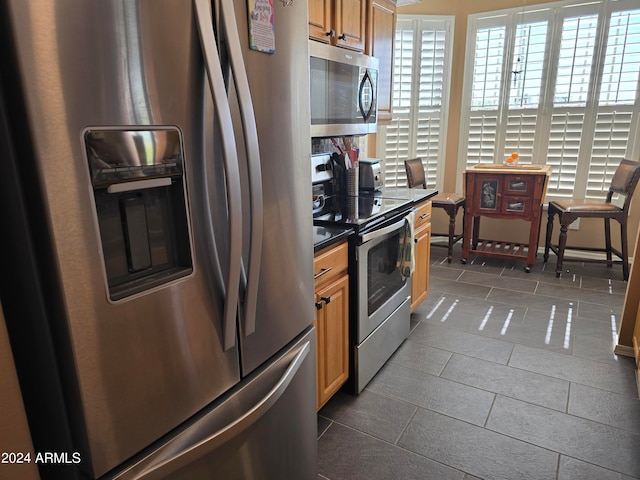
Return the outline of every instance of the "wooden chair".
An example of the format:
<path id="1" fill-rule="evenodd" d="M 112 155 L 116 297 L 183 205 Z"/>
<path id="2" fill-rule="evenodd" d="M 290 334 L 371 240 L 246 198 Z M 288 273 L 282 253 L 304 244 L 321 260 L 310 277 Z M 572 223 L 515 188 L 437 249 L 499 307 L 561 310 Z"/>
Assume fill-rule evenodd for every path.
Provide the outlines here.
<path id="1" fill-rule="evenodd" d="M 431 198 L 433 208 L 441 208 L 446 212 L 449 217 L 449 230 L 447 234 L 432 233 L 432 237 L 437 236 L 443 236 L 448 237 L 448 241 L 447 245 L 432 244 L 435 246 L 442 246 L 448 248 L 447 260 L 450 264 L 452 260 L 452 253 L 454 244 L 463 238 L 463 233 L 455 234 L 456 221 L 457 213 L 460 208 L 465 208 L 465 199 L 463 195 L 456 193 L 439 193 Z M 426 181 L 424 167 L 421 158 L 415 158 L 404 161 L 408 187 L 413 188 L 421 186 L 426 189 Z"/>
<path id="2" fill-rule="evenodd" d="M 544 256 L 544 261 L 548 261 L 550 249 L 557 255 L 556 277 L 561 277 L 563 261 L 574 261 L 598 263 L 606 263 L 609 268 L 614 264 L 622 264 L 624 280 L 628 280 L 629 272 L 627 236 L 627 227 L 628 211 L 632 197 L 640 176 L 640 162 L 624 159 L 619 165 L 614 175 L 605 200 L 576 199 L 551 201 L 548 208 L 548 218 Z M 577 219 L 582 217 L 597 218 L 604 218 L 605 248 L 595 248 L 567 246 L 567 232 L 569 225 Z M 564 258 L 566 249 L 606 253 L 606 259 Z M 619 221 L 621 230 L 621 251 L 613 247 L 611 241 L 611 230 L 610 223 L 611 219 Z M 558 215 L 560 226 L 560 232 L 557 246 L 551 243 L 553 227 L 554 215 Z M 625 197 L 623 206 L 619 207 L 611 202 L 614 193 Z M 620 260 L 613 260 L 613 255 L 617 256 Z"/>

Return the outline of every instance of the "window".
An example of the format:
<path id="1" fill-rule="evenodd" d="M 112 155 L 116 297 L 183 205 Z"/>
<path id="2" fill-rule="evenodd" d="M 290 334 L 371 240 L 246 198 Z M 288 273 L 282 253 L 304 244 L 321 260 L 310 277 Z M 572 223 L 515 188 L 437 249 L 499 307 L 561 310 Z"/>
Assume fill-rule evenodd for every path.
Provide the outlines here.
<path id="1" fill-rule="evenodd" d="M 602 0 L 587 2 L 567 1 L 470 17 L 469 28 L 461 131 L 469 133 L 460 142 L 460 170 L 478 163 L 499 163 L 513 151 L 519 152 L 519 162 L 552 165 L 552 177 L 546 194 L 551 198 L 568 198 L 572 197 L 603 198 L 620 159 L 637 157 L 640 152 L 640 96 L 639 92 L 640 58 L 640 8 L 636 0 Z"/>
<path id="2" fill-rule="evenodd" d="M 390 125 L 378 127 L 377 150 L 384 153 L 385 185 L 391 187 L 406 186 L 404 159 L 422 157 L 428 187 L 435 188 L 440 182 L 444 161 L 449 83 L 451 65 L 453 18 L 398 15 L 396 29 L 394 57 L 392 121 Z"/>

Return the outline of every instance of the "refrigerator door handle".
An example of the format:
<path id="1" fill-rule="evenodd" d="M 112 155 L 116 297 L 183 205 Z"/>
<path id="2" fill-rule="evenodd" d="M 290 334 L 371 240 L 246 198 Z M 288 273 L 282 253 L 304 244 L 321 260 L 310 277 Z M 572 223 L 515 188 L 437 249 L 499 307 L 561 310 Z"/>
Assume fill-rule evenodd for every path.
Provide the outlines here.
<path id="1" fill-rule="evenodd" d="M 242 416 L 233 420 L 212 434 L 200 440 L 191 439 L 192 435 L 196 436 L 198 432 L 185 431 L 171 443 L 167 445 L 167 451 L 161 452 L 157 461 L 153 462 L 133 477 L 137 480 L 151 480 L 168 478 L 169 475 L 181 468 L 194 462 L 220 447 L 246 430 L 268 412 L 284 393 L 311 351 L 311 344 L 308 340 L 302 346 L 276 384 L 271 388 L 269 392 Z M 171 452 L 173 442 L 177 451 Z"/>
<path id="2" fill-rule="evenodd" d="M 240 177 L 237 152 L 231 114 L 213 29 L 209 0 L 193 0 L 198 32 L 206 70 L 215 110 L 219 124 L 227 189 L 228 218 L 229 226 L 229 267 L 226 284 L 223 327 L 223 347 L 225 351 L 233 347 L 236 341 L 236 319 L 240 280 L 240 266 L 242 259 L 242 217 Z M 211 166 L 204 158 L 205 168 L 205 174 Z M 213 231 L 208 232 L 213 236 Z"/>
<path id="3" fill-rule="evenodd" d="M 243 320 L 243 334 L 247 336 L 255 332 L 255 327 L 259 278 L 262 252 L 263 224 L 264 223 L 261 164 L 256 120 L 241 45 L 236 19 L 234 5 L 232 0 L 221 0 L 220 7 L 224 29 L 228 41 L 226 46 L 229 53 L 231 68 L 237 93 L 243 127 L 243 134 L 247 156 L 249 183 L 251 219 L 250 244 L 246 290 Z"/>

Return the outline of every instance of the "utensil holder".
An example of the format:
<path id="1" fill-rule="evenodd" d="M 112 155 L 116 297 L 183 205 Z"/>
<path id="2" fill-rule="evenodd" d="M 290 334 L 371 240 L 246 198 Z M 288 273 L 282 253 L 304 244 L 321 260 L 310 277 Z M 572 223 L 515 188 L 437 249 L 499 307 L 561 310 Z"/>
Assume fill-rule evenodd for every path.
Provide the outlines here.
<path id="1" fill-rule="evenodd" d="M 344 192 L 349 196 L 357 196 L 359 192 L 359 167 L 354 167 L 346 170 L 345 181 L 345 187 Z"/>
<path id="2" fill-rule="evenodd" d="M 345 211 L 347 219 L 352 220 L 357 220 L 359 217 L 359 206 L 358 197 L 354 196 L 348 195 L 345 201 Z"/>

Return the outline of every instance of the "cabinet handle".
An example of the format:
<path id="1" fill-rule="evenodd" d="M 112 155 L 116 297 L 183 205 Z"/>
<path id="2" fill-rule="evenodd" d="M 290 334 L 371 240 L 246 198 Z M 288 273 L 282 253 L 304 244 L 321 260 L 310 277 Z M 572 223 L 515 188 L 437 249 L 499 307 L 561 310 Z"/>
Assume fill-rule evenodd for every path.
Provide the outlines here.
<path id="1" fill-rule="evenodd" d="M 333 29 L 325 33 L 325 35 L 332 38 L 335 37 L 335 32 Z"/>
<path id="2" fill-rule="evenodd" d="M 333 267 L 329 267 L 327 268 L 322 268 L 320 272 L 314 275 L 314 280 L 324 275 L 333 269 L 331 268 Z"/>
<path id="3" fill-rule="evenodd" d="M 320 301 L 315 303 L 315 306 L 317 310 L 321 310 L 323 306 L 323 301 L 325 304 L 329 304 L 331 302 L 331 298 L 329 297 L 321 297 Z"/>
<path id="4" fill-rule="evenodd" d="M 344 33 L 339 36 L 338 37 L 339 40 L 341 40 L 345 41 L 346 39 L 346 33 Z"/>
<path id="5" fill-rule="evenodd" d="M 426 213 L 424 214 L 419 217 L 421 220 L 427 218 L 431 215 L 430 213 Z"/>

